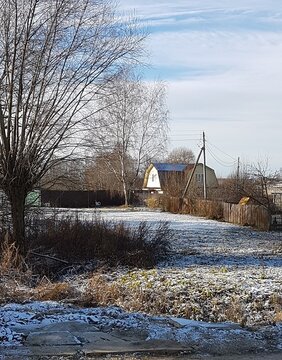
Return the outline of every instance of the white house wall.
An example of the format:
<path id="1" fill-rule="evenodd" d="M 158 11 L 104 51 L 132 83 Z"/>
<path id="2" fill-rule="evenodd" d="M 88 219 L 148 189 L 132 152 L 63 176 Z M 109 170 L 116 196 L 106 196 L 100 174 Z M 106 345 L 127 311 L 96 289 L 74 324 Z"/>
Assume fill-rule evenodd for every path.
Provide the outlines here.
<path id="1" fill-rule="evenodd" d="M 157 169 L 154 166 L 149 173 L 147 185 L 147 188 L 152 188 L 156 189 L 160 188 L 160 181 Z"/>

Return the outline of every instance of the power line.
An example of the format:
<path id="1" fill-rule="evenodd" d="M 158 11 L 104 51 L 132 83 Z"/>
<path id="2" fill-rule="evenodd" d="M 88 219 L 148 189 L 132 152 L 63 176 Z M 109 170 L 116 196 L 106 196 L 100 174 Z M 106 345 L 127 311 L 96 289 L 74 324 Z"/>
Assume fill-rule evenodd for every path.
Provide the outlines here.
<path id="1" fill-rule="evenodd" d="M 228 154 L 213 144 L 209 141 L 206 142 L 210 143 L 208 144 L 212 146 L 219 151 L 225 155 L 231 158 L 232 160 L 237 161 L 237 159 L 236 159 L 232 156 Z"/>
<path id="2" fill-rule="evenodd" d="M 208 145 L 206 148 L 210 156 L 218 163 L 222 166 L 227 167 L 233 167 L 237 163 L 237 159 L 222 150 L 218 147 L 207 140 L 205 140 Z M 177 142 L 199 141 L 198 142 L 197 146 L 202 148 L 202 134 L 204 133 L 199 131 L 201 130 L 186 130 L 185 133 L 177 133 L 170 137 L 170 141 Z M 222 154 L 231 159 L 232 159 L 232 161 L 228 161 L 224 160 L 221 156 L 215 153 L 214 149 L 215 149 Z M 197 138 L 194 137 L 197 136 Z M 213 149 L 210 148 L 212 147 Z"/>
<path id="3" fill-rule="evenodd" d="M 222 166 L 227 167 L 234 167 L 234 166 L 236 163 L 235 159 L 232 163 L 230 162 L 226 162 L 218 157 L 214 153 L 210 148 L 211 147 L 207 147 L 207 150 L 208 152 L 214 160 Z"/>
<path id="4" fill-rule="evenodd" d="M 198 141 L 202 139 L 198 138 L 190 138 L 176 139 L 171 139 L 170 137 L 170 141 L 174 141 L 175 143 L 175 141 L 179 142 L 184 141 L 182 142 L 189 141 Z"/>

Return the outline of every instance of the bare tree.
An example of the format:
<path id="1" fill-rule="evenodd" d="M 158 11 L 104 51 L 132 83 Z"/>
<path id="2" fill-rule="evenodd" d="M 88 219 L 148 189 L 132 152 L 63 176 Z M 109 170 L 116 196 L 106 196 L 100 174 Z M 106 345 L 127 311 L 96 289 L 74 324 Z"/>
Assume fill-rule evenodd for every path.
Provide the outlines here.
<path id="1" fill-rule="evenodd" d="M 168 155 L 165 162 L 172 163 L 192 164 L 195 162 L 195 156 L 192 150 L 189 149 L 185 147 L 180 147 L 173 149 Z"/>
<path id="2" fill-rule="evenodd" d="M 122 185 L 120 161 L 118 151 L 113 150 L 113 151 L 100 152 L 96 154 L 86 169 L 86 174 L 87 188 L 93 190 L 109 190 L 115 192 L 120 192 L 123 196 L 123 187 Z M 132 180 L 134 176 L 134 162 L 132 158 L 128 157 L 125 160 L 125 167 L 128 178 Z"/>
<path id="3" fill-rule="evenodd" d="M 274 206 L 269 189 L 271 186 L 277 183 L 279 177 L 277 172 L 271 172 L 268 166 L 268 160 L 264 161 L 260 161 L 256 164 L 241 164 L 240 168 L 221 184 L 218 190 L 218 198 L 225 201 L 236 203 L 238 203 L 242 197 L 248 197 L 258 204 L 259 204 L 271 211 Z"/>
<path id="4" fill-rule="evenodd" d="M 43 177 L 40 181 L 40 189 L 61 190 L 86 190 L 85 167 L 86 167 L 84 159 L 74 158 L 66 161 L 59 162 L 51 168 L 49 170 Z"/>
<path id="5" fill-rule="evenodd" d="M 129 192 L 134 186 L 140 172 L 148 163 L 152 159 L 164 151 L 166 146 L 167 134 L 167 121 L 168 115 L 165 104 L 165 90 L 163 84 L 159 83 L 151 84 L 147 85 L 138 78 L 127 72 L 114 81 L 112 85 L 112 91 L 109 96 L 104 97 L 100 106 L 104 109 L 98 114 L 99 118 L 98 122 L 102 127 L 99 132 L 94 132 L 93 136 L 92 147 L 102 153 L 116 154 L 114 163 L 112 156 L 108 157 L 108 167 L 111 168 L 117 179 L 122 185 L 125 201 L 125 205 L 128 205 L 129 199 L 128 200 Z M 116 159 L 118 159 L 119 166 L 117 167 Z"/>
<path id="6" fill-rule="evenodd" d="M 26 195 L 40 180 L 49 168 L 71 154 L 83 135 L 82 118 L 84 122 L 90 118 L 93 100 L 109 80 L 122 68 L 123 64 L 132 60 L 139 52 L 143 36 L 138 33 L 136 24 L 129 22 L 121 22 L 116 16 L 111 1 L 92 0 L 0 0 L 1 11 L 0 16 L 0 179 L 2 188 L 9 198 L 11 205 L 13 232 L 14 239 L 23 254 L 27 251 L 24 229 L 24 207 Z"/>
<path id="7" fill-rule="evenodd" d="M 248 173 L 250 181 L 254 184 L 246 189 L 252 198 L 265 207 L 270 211 L 273 209 L 274 205 L 271 195 L 269 191 L 271 185 L 276 184 L 279 178 L 279 173 L 270 171 L 267 158 L 265 161 L 258 161 L 257 164 L 250 165 Z"/>

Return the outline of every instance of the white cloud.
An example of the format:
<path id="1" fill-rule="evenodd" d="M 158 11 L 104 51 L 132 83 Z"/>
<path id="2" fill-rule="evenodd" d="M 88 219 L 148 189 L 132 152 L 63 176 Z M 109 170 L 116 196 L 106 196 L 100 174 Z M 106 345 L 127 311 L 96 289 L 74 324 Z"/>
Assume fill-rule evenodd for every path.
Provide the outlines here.
<path id="1" fill-rule="evenodd" d="M 171 16 L 171 17 L 186 14 L 199 14 L 209 12 L 215 12 L 219 13 L 222 12 L 229 13 L 235 11 L 239 11 L 242 13 L 269 12 L 268 16 L 272 15 L 275 9 L 276 14 L 282 11 L 282 4 L 280 0 L 235 0 L 176 0 L 178 1 L 170 0 L 119 0 L 119 7 L 122 11 L 129 12 L 135 11 L 137 17 L 141 17 L 144 19 L 161 18 Z"/>
<path id="2" fill-rule="evenodd" d="M 164 32 L 151 35 L 149 42 L 149 49 L 151 53 L 151 58 L 154 65 L 175 67 L 180 66 L 208 67 L 212 66 L 229 67 L 235 67 L 239 64 L 248 66 L 255 60 L 263 63 L 269 59 L 276 61 L 276 57 L 282 55 L 282 38 L 280 34 L 259 32 L 243 33 L 216 31 L 205 32 L 201 31 Z"/>
<path id="3" fill-rule="evenodd" d="M 259 84 L 251 83 L 251 79 L 245 79 L 244 85 L 235 74 L 229 73 L 224 76 L 197 79 L 192 81 L 186 80 L 169 83 L 169 99 L 168 103 L 171 113 L 171 130 L 172 146 L 187 145 L 197 152 L 197 142 L 189 142 L 189 135 L 191 130 L 205 130 L 208 139 L 218 147 L 235 158 L 239 156 L 253 162 L 265 156 L 269 158 L 271 166 L 275 169 L 279 169 L 281 165 L 281 157 L 282 109 L 281 105 L 282 90 L 272 85 L 270 81 Z M 223 174 L 229 173 L 230 169 L 221 167 L 208 155 L 209 163 Z M 224 160 L 227 158 L 218 153 L 219 158 Z"/>
<path id="4" fill-rule="evenodd" d="M 282 151 L 282 101 L 282 27 L 282 2 L 278 0 L 212 0 L 181 0 L 175 1 L 123 0 L 124 9 L 136 8 L 136 12 L 145 20 L 151 21 L 155 28 L 154 33 L 149 37 L 148 46 L 151 53 L 151 61 L 156 71 L 156 78 L 165 71 L 169 91 L 168 96 L 168 104 L 171 116 L 171 128 L 172 146 L 186 145 L 198 153 L 198 141 L 190 141 L 191 132 L 205 130 L 208 139 L 218 147 L 235 158 L 239 156 L 252 162 L 268 157 L 270 165 L 274 170 L 282 167 L 281 157 Z M 231 169 L 222 167 L 208 154 L 209 163 L 222 174 L 227 174 Z M 186 15 L 173 27 L 175 15 Z M 193 28 L 192 23 L 203 22 L 199 29 Z M 217 153 L 221 159 L 231 161 L 222 155 Z M 235 26 L 230 26 L 229 21 L 235 20 Z M 158 31 L 160 24 L 163 29 Z M 215 17 L 210 16 L 211 11 Z M 163 31 L 165 25 L 167 30 Z"/>

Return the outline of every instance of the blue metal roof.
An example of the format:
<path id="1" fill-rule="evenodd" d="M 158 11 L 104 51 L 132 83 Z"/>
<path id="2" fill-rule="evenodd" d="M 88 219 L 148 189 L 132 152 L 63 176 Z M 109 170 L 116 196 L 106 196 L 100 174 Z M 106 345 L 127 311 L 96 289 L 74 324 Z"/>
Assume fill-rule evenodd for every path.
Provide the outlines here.
<path id="1" fill-rule="evenodd" d="M 156 171 L 173 171 L 180 172 L 184 171 L 187 166 L 187 164 L 183 164 L 165 163 L 153 163 L 154 167 L 158 170 Z"/>

